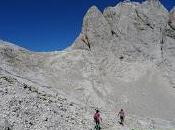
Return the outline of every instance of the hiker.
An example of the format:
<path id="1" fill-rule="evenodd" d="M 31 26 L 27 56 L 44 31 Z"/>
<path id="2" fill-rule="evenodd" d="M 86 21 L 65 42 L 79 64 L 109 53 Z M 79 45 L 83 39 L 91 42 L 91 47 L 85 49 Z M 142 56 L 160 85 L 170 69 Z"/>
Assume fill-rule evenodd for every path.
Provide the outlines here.
<path id="1" fill-rule="evenodd" d="M 99 110 L 96 110 L 96 113 L 94 115 L 94 120 L 96 124 L 95 128 L 96 127 L 99 127 L 99 129 L 101 129 L 100 126 L 100 121 L 102 121 L 102 118 L 101 118 Z M 96 128 L 96 129 L 97 129 L 98 128 Z"/>
<path id="2" fill-rule="evenodd" d="M 124 124 L 125 114 L 123 109 L 122 108 L 118 114 L 119 117 L 120 115 L 120 124 L 124 126 Z"/>

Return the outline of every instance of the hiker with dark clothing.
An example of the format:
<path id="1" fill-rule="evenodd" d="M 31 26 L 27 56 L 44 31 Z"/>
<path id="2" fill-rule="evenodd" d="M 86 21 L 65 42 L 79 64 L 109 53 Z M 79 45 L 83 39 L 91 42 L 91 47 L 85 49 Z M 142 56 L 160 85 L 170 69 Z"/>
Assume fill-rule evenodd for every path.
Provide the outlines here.
<path id="1" fill-rule="evenodd" d="M 122 108 L 118 114 L 119 117 L 120 115 L 120 124 L 123 125 L 124 125 L 125 114 L 123 109 Z"/>
<path id="2" fill-rule="evenodd" d="M 100 127 L 98 128 L 101 129 L 100 126 L 100 121 L 102 121 L 102 118 L 101 118 L 99 110 L 96 110 L 96 113 L 94 115 L 94 120 L 96 124 L 95 128 L 96 127 Z"/>

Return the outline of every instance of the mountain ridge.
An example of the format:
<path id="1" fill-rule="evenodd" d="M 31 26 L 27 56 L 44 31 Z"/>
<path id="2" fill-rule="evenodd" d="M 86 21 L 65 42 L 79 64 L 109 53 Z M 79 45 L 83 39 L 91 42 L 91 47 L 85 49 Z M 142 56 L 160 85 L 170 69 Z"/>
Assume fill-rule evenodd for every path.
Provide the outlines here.
<path id="1" fill-rule="evenodd" d="M 36 107 L 40 115 L 43 109 L 48 115 L 47 108 L 52 109 L 49 122 L 45 122 L 36 114 L 32 108 L 31 118 L 36 117 L 33 123 L 29 118 L 28 123 L 23 121 L 17 117 L 19 111 L 14 112 L 14 108 L 9 105 L 9 116 L 3 113 L 8 113 L 5 105 L 1 114 L 5 117 L 10 118 L 10 124 L 15 124 L 13 129 L 28 129 L 13 119 L 16 118 L 31 129 L 41 129 L 49 127 L 49 129 L 69 129 L 72 125 L 71 119 L 63 118 L 59 114 L 55 119 L 54 111 L 49 105 L 56 107 L 57 103 L 53 104 L 54 100 L 48 100 L 53 97 L 57 98 L 61 95 L 72 100 L 73 103 L 80 104 L 75 107 L 68 107 L 69 102 L 64 104 L 68 111 L 64 111 L 64 108 L 56 109 L 56 112 L 61 113 L 62 110 L 65 115 L 72 113 L 73 109 L 82 110 L 83 114 L 82 116 L 74 114 L 78 121 L 74 122 L 75 126 L 71 129 L 89 129 L 93 127 L 92 115 L 95 108 L 99 108 L 104 118 L 103 128 L 108 128 L 116 124 L 113 121 L 115 117 L 114 113 L 122 107 L 128 114 L 127 122 L 127 127 L 131 128 L 133 127 L 142 129 L 175 128 L 174 121 L 175 79 L 175 56 L 174 52 L 175 44 L 175 40 L 174 36 L 175 32 L 173 28 L 174 24 L 174 11 L 168 12 L 159 1 L 149 0 L 142 3 L 130 2 L 122 2 L 115 6 L 106 8 L 103 13 L 98 8 L 94 6 L 90 8 L 84 18 L 82 30 L 79 36 L 69 48 L 61 52 L 46 52 L 40 53 L 25 50 L 10 44 L 0 44 L 0 75 L 2 92 L 0 94 L 1 97 L 8 99 L 6 104 L 13 102 L 11 97 L 17 97 L 20 101 L 20 95 L 18 85 L 22 87 L 21 95 L 25 95 L 27 92 L 29 97 L 34 98 L 35 105 L 30 103 L 25 106 L 29 107 L 31 104 L 35 109 L 36 105 L 42 105 L 41 109 Z M 167 122 L 160 119 L 171 121 L 164 126 L 160 124 Z M 62 125 L 60 127 L 55 123 L 62 121 Z M 24 102 L 31 102 L 31 99 L 23 99 Z M 38 99 L 41 95 L 45 95 L 46 99 L 42 96 L 42 99 Z M 23 110 L 20 104 L 16 104 L 19 108 Z M 3 77 L 14 77 L 10 80 Z M 67 121 L 70 126 L 65 126 Z M 13 88 L 17 88 L 13 94 Z M 46 124 L 45 127 L 39 124 Z M 53 127 L 51 121 L 54 120 Z M 43 91 L 44 94 L 39 94 Z M 3 104 L 3 99 L 0 102 Z M 46 92 L 50 92 L 48 95 Z"/>

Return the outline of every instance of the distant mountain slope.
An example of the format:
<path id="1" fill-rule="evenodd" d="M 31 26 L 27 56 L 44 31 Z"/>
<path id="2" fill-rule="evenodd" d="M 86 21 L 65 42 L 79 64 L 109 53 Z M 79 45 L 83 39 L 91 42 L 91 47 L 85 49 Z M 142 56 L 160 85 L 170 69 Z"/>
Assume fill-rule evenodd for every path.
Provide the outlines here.
<path id="1" fill-rule="evenodd" d="M 2 107 L 1 115 L 9 117 L 10 123 L 15 122 L 13 128 L 16 129 L 28 128 L 33 129 L 60 129 L 68 129 L 72 127 L 72 129 L 90 129 L 93 125 L 91 117 L 95 108 L 99 108 L 104 115 L 104 129 L 114 125 L 112 122 L 116 112 L 121 108 L 125 109 L 130 118 L 135 115 L 137 117 L 127 119 L 127 126 L 132 125 L 139 128 L 174 128 L 173 121 L 175 118 L 175 57 L 175 48 L 174 9 L 169 13 L 158 0 L 148 0 L 142 3 L 132 2 L 122 2 L 113 7 L 106 8 L 103 13 L 94 6 L 89 9 L 84 17 L 82 31 L 71 47 L 61 52 L 50 52 L 46 53 L 32 52 L 7 42 L 0 41 L 0 59 L 1 89 L 3 89 L 1 95 L 2 99 L 10 102 L 15 96 L 19 100 L 24 99 L 24 103 L 35 101 L 37 105 L 42 106 L 41 109 L 35 108 L 40 116 L 43 113 L 49 114 L 45 109 L 54 108 L 63 103 L 54 100 L 61 95 L 65 98 L 71 99 L 65 103 L 69 110 L 62 113 L 69 114 L 73 112 L 79 112 L 73 114 L 77 119 L 66 123 L 66 118 L 59 115 L 50 117 L 49 123 L 54 125 L 47 124 L 44 128 L 42 120 L 38 115 L 34 123 L 25 123 L 22 116 L 20 120 L 16 115 L 18 111 L 12 112 L 17 107 L 23 110 L 23 104 L 17 104 L 14 109 L 2 100 L 0 104 Z M 53 100 L 37 99 L 41 95 L 35 91 L 38 87 L 45 90 L 45 96 L 48 96 L 47 92 L 52 92 L 51 97 Z M 6 84 L 9 76 L 14 78 L 15 82 Z M 72 108 L 67 106 L 72 102 L 78 105 Z M 34 114 L 31 114 L 31 119 L 35 118 L 35 113 L 34 108 L 31 108 Z M 143 123 L 139 123 L 140 117 L 145 118 L 149 117 L 149 119 L 143 119 Z M 170 120 L 164 127 L 161 123 L 167 122 L 161 120 Z M 25 99 L 25 95 L 30 97 L 30 100 Z M 25 124 L 20 126 L 19 121 Z M 73 121 L 76 126 L 70 125 Z M 7 113 L 10 109 L 10 115 L 3 113 Z M 19 122 L 14 121 L 15 117 Z M 55 103 L 45 103 L 48 101 Z M 57 124 L 55 122 L 64 121 Z M 52 128 L 47 127 L 57 125 Z M 14 88 L 15 93 L 11 92 Z M 59 112 L 61 108 L 56 109 Z M 154 123 L 150 122 L 154 119 Z M 26 87 L 27 91 L 23 88 Z M 30 103 L 26 106 L 29 107 Z M 28 92 L 34 90 L 34 92 Z M 31 107 L 37 107 L 35 105 Z M 86 121 L 82 121 L 84 118 Z M 69 126 L 65 127 L 66 124 Z M 144 127 L 144 122 L 146 123 Z"/>

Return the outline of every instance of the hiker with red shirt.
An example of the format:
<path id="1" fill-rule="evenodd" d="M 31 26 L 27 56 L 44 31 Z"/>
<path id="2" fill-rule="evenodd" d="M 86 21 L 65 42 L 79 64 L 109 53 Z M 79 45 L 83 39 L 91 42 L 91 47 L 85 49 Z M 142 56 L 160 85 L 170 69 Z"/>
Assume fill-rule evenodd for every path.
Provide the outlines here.
<path id="1" fill-rule="evenodd" d="M 124 125 L 125 113 L 123 109 L 122 108 L 118 114 L 119 117 L 120 115 L 120 124 L 123 125 Z"/>
<path id="2" fill-rule="evenodd" d="M 101 118 L 99 110 L 96 110 L 96 113 L 94 115 L 94 120 L 96 124 L 96 125 L 100 125 L 100 121 L 102 121 L 102 118 Z"/>

